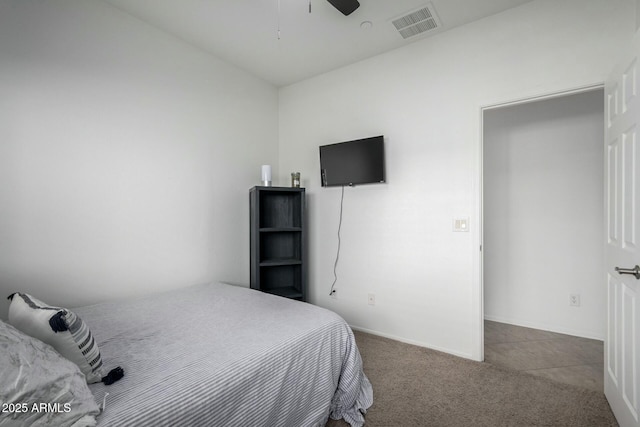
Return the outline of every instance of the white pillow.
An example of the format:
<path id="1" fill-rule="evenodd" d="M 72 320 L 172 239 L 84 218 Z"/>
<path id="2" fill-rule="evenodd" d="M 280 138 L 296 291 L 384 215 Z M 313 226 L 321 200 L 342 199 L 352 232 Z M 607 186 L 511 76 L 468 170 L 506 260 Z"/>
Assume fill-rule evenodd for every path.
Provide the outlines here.
<path id="1" fill-rule="evenodd" d="M 0 396 L 0 427 L 33 426 L 65 426 L 82 427 L 95 426 L 99 409 L 78 366 L 63 357 L 50 346 L 22 332 L 0 320 Z"/>
<path id="2" fill-rule="evenodd" d="M 99 349 L 87 325 L 74 313 L 67 309 L 50 306 L 25 293 L 15 293 L 8 298 L 12 299 L 9 309 L 9 322 L 19 330 L 52 346 L 63 356 L 76 364 L 84 374 L 88 383 L 100 382 L 102 378 L 102 361 Z"/>

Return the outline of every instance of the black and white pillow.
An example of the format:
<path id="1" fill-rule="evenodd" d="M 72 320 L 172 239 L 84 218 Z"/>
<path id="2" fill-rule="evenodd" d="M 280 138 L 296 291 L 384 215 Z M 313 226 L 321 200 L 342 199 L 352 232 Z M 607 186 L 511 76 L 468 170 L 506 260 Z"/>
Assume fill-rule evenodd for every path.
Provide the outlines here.
<path id="1" fill-rule="evenodd" d="M 9 309 L 9 323 L 19 330 L 52 346 L 63 356 L 77 365 L 85 376 L 87 383 L 94 383 L 102 381 L 102 361 L 99 349 L 88 327 L 81 318 L 71 311 L 64 308 L 50 306 L 27 294 L 18 292 L 10 295 L 11 303 Z"/>

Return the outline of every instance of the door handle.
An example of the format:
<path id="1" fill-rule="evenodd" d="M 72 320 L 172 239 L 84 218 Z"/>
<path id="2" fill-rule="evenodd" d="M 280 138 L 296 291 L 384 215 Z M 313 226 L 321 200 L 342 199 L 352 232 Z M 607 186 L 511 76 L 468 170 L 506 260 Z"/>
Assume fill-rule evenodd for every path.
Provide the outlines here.
<path id="1" fill-rule="evenodd" d="M 625 268 L 615 267 L 615 271 L 619 273 L 620 274 L 627 274 L 634 275 L 636 279 L 640 279 L 640 266 L 638 265 L 637 265 L 633 268 L 629 269 Z"/>

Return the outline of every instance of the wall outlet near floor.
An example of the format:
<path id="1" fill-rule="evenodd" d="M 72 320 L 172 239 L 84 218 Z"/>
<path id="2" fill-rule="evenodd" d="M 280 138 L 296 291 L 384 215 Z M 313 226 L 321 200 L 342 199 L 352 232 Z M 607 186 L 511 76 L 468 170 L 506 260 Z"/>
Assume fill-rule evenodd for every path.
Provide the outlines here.
<path id="1" fill-rule="evenodd" d="M 370 293 L 369 295 L 368 293 L 368 304 L 371 305 L 375 305 L 375 294 Z"/>
<path id="2" fill-rule="evenodd" d="M 581 304 L 580 298 L 580 294 L 570 294 L 569 299 L 569 305 L 572 306 L 579 307 Z"/>

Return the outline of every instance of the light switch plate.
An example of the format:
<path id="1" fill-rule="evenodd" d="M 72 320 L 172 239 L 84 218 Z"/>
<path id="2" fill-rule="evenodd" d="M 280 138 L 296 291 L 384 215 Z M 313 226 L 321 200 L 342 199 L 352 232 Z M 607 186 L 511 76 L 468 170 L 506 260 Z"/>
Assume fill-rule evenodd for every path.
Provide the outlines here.
<path id="1" fill-rule="evenodd" d="M 454 218 L 453 223 L 453 231 L 456 232 L 468 232 L 469 230 L 469 218 L 467 217 L 461 217 L 459 218 Z"/>

